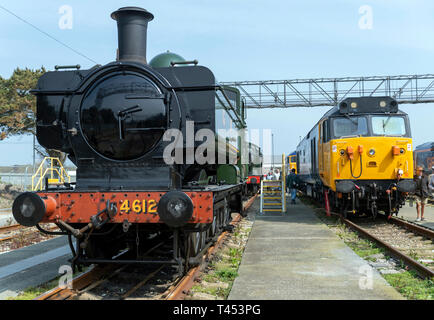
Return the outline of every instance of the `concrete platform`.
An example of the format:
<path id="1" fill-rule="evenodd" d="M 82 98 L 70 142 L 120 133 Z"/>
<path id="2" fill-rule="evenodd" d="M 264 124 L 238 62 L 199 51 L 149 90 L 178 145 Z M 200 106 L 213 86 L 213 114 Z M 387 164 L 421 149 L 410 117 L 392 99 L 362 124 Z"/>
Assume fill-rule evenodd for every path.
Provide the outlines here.
<path id="1" fill-rule="evenodd" d="M 59 266 L 71 264 L 67 261 L 71 256 L 66 236 L 62 236 L 23 248 L 6 253 L 0 254 L 0 299 L 6 299 L 17 295 L 26 288 L 36 286 L 51 280 L 58 276 Z"/>
<path id="2" fill-rule="evenodd" d="M 364 299 L 404 299 L 401 295 L 383 279 L 381 275 L 348 247 L 325 225 L 318 219 L 310 208 L 300 203 L 296 205 L 288 205 L 287 215 L 283 216 L 272 215 L 256 217 L 242 260 L 238 273 L 229 296 L 229 300 L 246 299 L 282 300 L 311 299 L 355 300 Z M 368 278 L 372 280 L 370 287 Z M 258 204 L 256 208 L 258 213 Z"/>
<path id="3" fill-rule="evenodd" d="M 434 229 L 434 206 L 430 205 L 426 205 L 425 207 L 424 214 L 425 221 L 416 222 L 417 214 L 416 207 L 416 203 L 413 203 L 413 207 L 411 207 L 408 203 L 400 209 L 397 217 L 401 217 L 407 220 L 415 223 L 429 228 Z"/>

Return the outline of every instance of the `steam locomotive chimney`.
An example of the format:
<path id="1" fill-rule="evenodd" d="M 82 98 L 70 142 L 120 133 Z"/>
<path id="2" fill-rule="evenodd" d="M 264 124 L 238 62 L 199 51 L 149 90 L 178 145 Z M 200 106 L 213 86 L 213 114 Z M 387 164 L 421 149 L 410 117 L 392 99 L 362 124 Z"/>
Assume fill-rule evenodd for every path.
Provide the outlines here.
<path id="1" fill-rule="evenodd" d="M 117 60 L 122 61 L 132 61 L 146 64 L 147 24 L 154 18 L 153 14 L 142 8 L 136 7 L 123 7 L 112 13 L 111 17 L 117 21 L 118 33 L 118 56 Z"/>

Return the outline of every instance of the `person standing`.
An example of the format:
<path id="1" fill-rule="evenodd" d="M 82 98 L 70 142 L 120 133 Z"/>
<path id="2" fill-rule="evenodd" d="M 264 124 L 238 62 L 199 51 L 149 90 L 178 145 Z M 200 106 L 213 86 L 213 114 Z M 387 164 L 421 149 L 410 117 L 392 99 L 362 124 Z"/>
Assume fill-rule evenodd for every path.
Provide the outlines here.
<path id="1" fill-rule="evenodd" d="M 290 189 L 291 197 L 291 204 L 296 204 L 296 198 L 297 186 L 298 178 L 295 172 L 295 169 L 292 169 L 290 173 L 287 178 L 287 185 L 286 187 Z"/>
<path id="2" fill-rule="evenodd" d="M 416 200 L 417 218 L 416 220 L 417 222 L 425 220 L 424 215 L 424 211 L 425 205 L 427 201 L 428 195 L 428 178 L 424 175 L 423 174 L 423 167 L 419 166 L 416 170 L 416 174 L 414 178 L 414 179 L 416 183 L 416 188 L 415 192 Z"/>
<path id="3" fill-rule="evenodd" d="M 429 182 L 428 180 L 429 186 L 428 184 L 429 190 L 430 192 L 432 197 L 434 197 L 434 166 L 432 166 L 431 171 L 431 173 L 428 178 Z"/>
<path id="4" fill-rule="evenodd" d="M 280 180 L 280 174 L 279 169 L 276 169 L 274 174 L 275 178 L 274 180 Z"/>

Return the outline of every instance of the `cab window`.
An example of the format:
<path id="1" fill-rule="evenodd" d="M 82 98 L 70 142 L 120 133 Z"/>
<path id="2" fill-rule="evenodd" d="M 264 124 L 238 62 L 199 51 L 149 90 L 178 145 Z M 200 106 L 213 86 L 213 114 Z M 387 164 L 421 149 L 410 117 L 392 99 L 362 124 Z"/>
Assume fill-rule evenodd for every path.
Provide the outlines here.
<path id="1" fill-rule="evenodd" d="M 337 118 L 333 119 L 333 133 L 335 138 L 368 135 L 368 130 L 367 121 L 366 117 L 352 117 L 350 118 Z"/>
<path id="2" fill-rule="evenodd" d="M 328 121 L 324 121 L 322 124 L 322 139 L 323 143 L 328 142 L 330 140 L 329 137 L 328 125 Z"/>
<path id="3" fill-rule="evenodd" d="M 403 136 L 406 134 L 406 130 L 405 121 L 403 117 L 389 116 L 372 116 L 372 130 L 374 135 L 384 135 L 399 136 Z"/>

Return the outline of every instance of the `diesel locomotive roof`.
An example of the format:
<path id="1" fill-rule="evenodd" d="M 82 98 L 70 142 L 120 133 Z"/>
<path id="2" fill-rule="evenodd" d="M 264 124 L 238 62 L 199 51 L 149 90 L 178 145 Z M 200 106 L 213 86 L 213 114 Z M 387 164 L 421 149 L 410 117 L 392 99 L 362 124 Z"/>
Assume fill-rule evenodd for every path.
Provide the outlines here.
<path id="1" fill-rule="evenodd" d="M 336 116 L 352 115 L 387 114 L 407 115 L 408 114 L 398 109 L 398 105 L 395 99 L 387 96 L 382 97 L 359 97 L 347 98 L 339 103 L 339 105 L 333 107 L 325 113 L 303 139 L 302 142 L 311 133 L 313 129 L 317 127 L 318 123 L 325 119 Z M 347 105 L 345 112 L 342 107 L 343 102 Z M 352 106 L 351 107 L 352 103 L 357 103 L 356 107 Z"/>
<path id="2" fill-rule="evenodd" d="M 340 102 L 339 105 L 332 108 L 325 113 L 319 121 L 334 116 L 341 116 L 345 114 L 349 115 L 364 114 L 385 114 L 383 113 L 394 114 L 407 115 L 406 113 L 398 109 L 398 105 L 395 99 L 388 97 L 358 97 L 356 98 L 348 98 Z M 343 104 L 347 105 L 343 109 Z"/>

